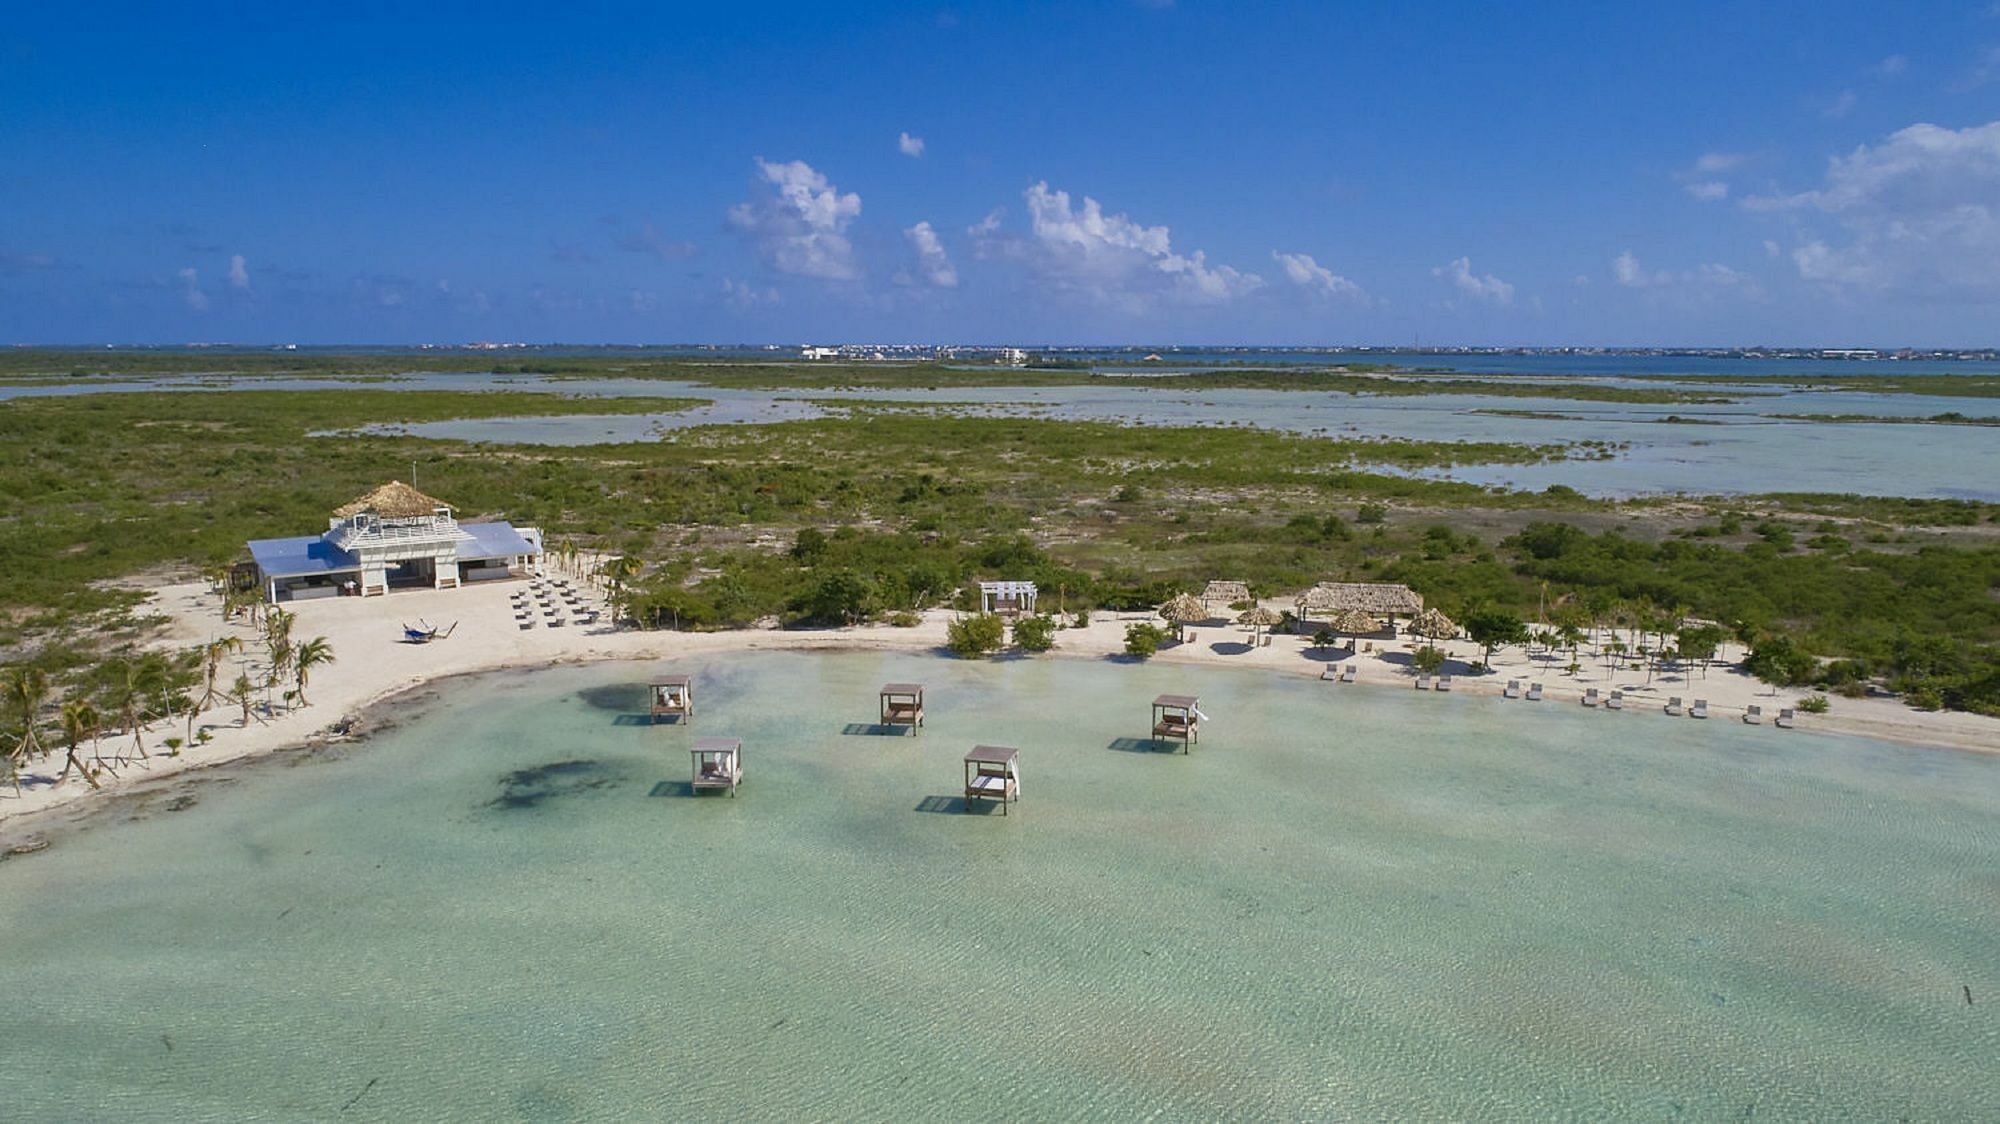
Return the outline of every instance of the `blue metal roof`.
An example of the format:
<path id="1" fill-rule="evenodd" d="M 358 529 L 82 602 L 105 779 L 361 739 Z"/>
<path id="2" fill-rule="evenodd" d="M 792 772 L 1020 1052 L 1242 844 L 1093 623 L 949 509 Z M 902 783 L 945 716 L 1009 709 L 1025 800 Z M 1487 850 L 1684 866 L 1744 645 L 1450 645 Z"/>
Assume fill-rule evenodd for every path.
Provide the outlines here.
<path id="1" fill-rule="evenodd" d="M 457 553 L 460 560 L 476 560 L 535 554 L 540 550 L 525 538 L 508 522 L 497 521 L 486 523 L 461 523 L 458 528 L 472 538 L 470 542 L 461 541 Z"/>
<path id="2" fill-rule="evenodd" d="M 267 578 L 282 578 L 360 570 L 359 560 L 352 554 L 341 550 L 318 535 L 276 539 L 250 540 L 249 546 L 256 564 Z"/>

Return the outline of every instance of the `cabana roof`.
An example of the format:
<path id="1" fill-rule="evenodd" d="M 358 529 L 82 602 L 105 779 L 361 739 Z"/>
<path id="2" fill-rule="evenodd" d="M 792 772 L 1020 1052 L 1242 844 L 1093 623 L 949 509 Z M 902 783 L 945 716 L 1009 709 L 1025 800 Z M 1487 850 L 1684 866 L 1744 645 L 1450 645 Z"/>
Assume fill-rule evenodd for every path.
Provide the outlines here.
<path id="1" fill-rule="evenodd" d="M 1300 596 L 1298 602 L 1301 608 L 1314 612 L 1357 610 L 1370 613 L 1414 615 L 1423 609 L 1423 597 L 1405 585 L 1396 583 L 1358 583 L 1320 582 Z"/>
<path id="2" fill-rule="evenodd" d="M 923 693 L 924 688 L 923 684 L 907 683 L 890 683 L 884 685 L 881 690 L 881 694 L 888 695 L 915 695 Z"/>
<path id="3" fill-rule="evenodd" d="M 669 674 L 653 677 L 652 686 L 688 686 L 691 682 L 691 676 L 684 674 Z"/>
<path id="4" fill-rule="evenodd" d="M 732 737 L 708 736 L 695 738 L 692 744 L 691 753 L 697 754 L 712 753 L 734 753 L 740 751 L 741 739 Z"/>
<path id="5" fill-rule="evenodd" d="M 1154 699 L 1153 706 L 1160 707 L 1180 708 L 1187 709 L 1192 708 L 1198 703 L 1198 698 L 1194 696 L 1164 694 Z"/>
<path id="6" fill-rule="evenodd" d="M 1251 595 L 1246 584 L 1239 581 L 1213 580 L 1208 582 L 1200 596 L 1203 602 L 1220 601 L 1226 603 L 1233 603 L 1251 600 Z"/>
<path id="7" fill-rule="evenodd" d="M 1014 761 L 1021 751 L 1014 747 L 980 745 L 965 754 L 963 760 L 972 763 L 1004 764 Z"/>
<path id="8" fill-rule="evenodd" d="M 385 518 L 410 518 L 433 515 L 439 508 L 450 508 L 448 504 L 418 491 L 414 486 L 393 480 L 333 511 L 337 518 L 348 518 L 368 511 Z"/>

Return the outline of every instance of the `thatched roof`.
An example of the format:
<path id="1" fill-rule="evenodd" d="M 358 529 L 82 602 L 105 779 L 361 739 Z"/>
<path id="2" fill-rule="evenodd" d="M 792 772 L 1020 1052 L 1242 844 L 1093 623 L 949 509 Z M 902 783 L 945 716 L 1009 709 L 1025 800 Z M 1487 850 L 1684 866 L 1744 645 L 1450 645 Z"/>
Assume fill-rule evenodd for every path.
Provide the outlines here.
<path id="1" fill-rule="evenodd" d="M 1352 635 L 1377 632 L 1381 626 L 1380 622 L 1374 615 L 1358 609 L 1347 609 L 1336 612 L 1328 622 L 1328 627 L 1336 632 Z"/>
<path id="2" fill-rule="evenodd" d="M 393 480 L 335 510 L 334 515 L 339 518 L 348 518 L 368 511 L 385 518 L 408 518 L 432 515 L 438 508 L 450 506 L 442 501 L 420 492 L 412 486 Z"/>
<path id="3" fill-rule="evenodd" d="M 1303 612 L 1334 612 L 1354 610 L 1375 614 L 1415 614 L 1423 610 L 1423 598 L 1405 585 L 1392 583 L 1355 583 L 1321 582 L 1305 592 L 1297 601 Z"/>
<path id="4" fill-rule="evenodd" d="M 1456 637 L 1461 629 L 1439 610 L 1433 608 L 1422 611 L 1408 626 L 1408 631 L 1412 634 L 1430 639 L 1451 639 Z"/>
<path id="5" fill-rule="evenodd" d="M 1245 583 L 1239 581 L 1213 580 L 1208 582 L 1199 598 L 1205 603 L 1220 602 L 1224 604 L 1231 604 L 1251 600 L 1251 595 Z"/>
<path id="6" fill-rule="evenodd" d="M 1255 626 L 1269 626 L 1283 622 L 1282 614 L 1260 605 L 1243 612 L 1237 618 L 1238 622 Z"/>
<path id="7" fill-rule="evenodd" d="M 1203 621 L 1209 619 L 1210 614 L 1200 600 L 1183 592 L 1159 607 L 1159 615 L 1170 622 L 1181 624 Z"/>

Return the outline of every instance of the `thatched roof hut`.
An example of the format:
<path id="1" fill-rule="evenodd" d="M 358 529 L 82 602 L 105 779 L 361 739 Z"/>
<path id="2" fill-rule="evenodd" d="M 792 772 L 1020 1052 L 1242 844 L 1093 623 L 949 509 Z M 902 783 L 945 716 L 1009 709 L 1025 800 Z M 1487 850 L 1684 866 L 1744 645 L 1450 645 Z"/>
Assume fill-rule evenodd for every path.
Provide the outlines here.
<path id="1" fill-rule="evenodd" d="M 1201 601 L 1190 594 L 1182 593 L 1160 606 L 1159 615 L 1168 621 L 1177 624 L 1195 623 L 1209 619 L 1210 614 Z"/>
<path id="2" fill-rule="evenodd" d="M 1411 634 L 1435 640 L 1456 638 L 1460 631 L 1459 627 L 1438 609 L 1432 608 L 1423 611 L 1412 620 L 1407 629 Z"/>
<path id="3" fill-rule="evenodd" d="M 1336 613 L 1348 610 L 1356 610 L 1376 615 L 1415 615 L 1423 610 L 1423 598 L 1407 586 L 1399 583 L 1359 583 L 1321 582 L 1301 595 L 1297 602 L 1301 617 L 1310 613 Z"/>
<path id="4" fill-rule="evenodd" d="M 1358 609 L 1346 609 L 1335 613 L 1328 622 L 1328 628 L 1335 632 L 1350 635 L 1359 635 L 1377 632 L 1381 627 L 1380 621 L 1373 615 Z"/>
<path id="5" fill-rule="evenodd" d="M 1246 584 L 1239 581 L 1213 580 L 1208 582 L 1199 598 L 1205 604 L 1219 603 L 1226 605 L 1252 600 L 1251 594 Z"/>
<path id="6" fill-rule="evenodd" d="M 449 509 L 450 505 L 419 491 L 411 485 L 394 480 L 333 511 L 337 518 L 349 518 L 362 513 L 372 513 L 383 518 L 413 518 L 433 515 L 440 509 Z"/>

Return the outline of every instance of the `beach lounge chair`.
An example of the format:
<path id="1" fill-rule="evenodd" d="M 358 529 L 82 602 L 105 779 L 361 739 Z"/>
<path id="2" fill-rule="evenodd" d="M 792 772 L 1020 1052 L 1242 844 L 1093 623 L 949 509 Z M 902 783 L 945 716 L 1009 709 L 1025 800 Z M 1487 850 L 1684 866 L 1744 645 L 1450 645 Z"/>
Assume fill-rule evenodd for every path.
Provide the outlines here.
<path id="1" fill-rule="evenodd" d="M 1542 701 L 1543 685 L 1539 682 L 1529 684 L 1526 697 L 1527 701 Z"/>
<path id="2" fill-rule="evenodd" d="M 1519 680 L 1509 680 L 1506 685 L 1503 691 L 1503 698 L 1510 699 L 1519 699 L 1521 692 L 1521 684 Z"/>
<path id="3" fill-rule="evenodd" d="M 1793 728 L 1795 721 L 1795 708 L 1780 708 L 1774 723 L 1778 728 Z"/>
<path id="4" fill-rule="evenodd" d="M 1750 704 L 1742 718 L 1745 724 L 1762 724 L 1762 709 L 1760 705 Z"/>
<path id="5" fill-rule="evenodd" d="M 1586 692 L 1581 701 L 1583 706 L 1594 708 L 1599 705 L 1600 697 L 1600 691 L 1596 688 L 1589 688 Z"/>
<path id="6" fill-rule="evenodd" d="M 1322 681 L 1338 681 L 1339 675 L 1339 670 L 1337 666 L 1329 664 L 1322 671 L 1319 677 Z"/>
<path id="7" fill-rule="evenodd" d="M 1357 669 L 1354 664 L 1344 665 L 1341 675 L 1341 682 L 1346 683 L 1355 683 Z"/>
<path id="8" fill-rule="evenodd" d="M 1447 674 L 1439 677 L 1436 687 L 1438 691 L 1451 691 L 1452 677 Z"/>
<path id="9" fill-rule="evenodd" d="M 1705 720 L 1708 716 L 1708 704 L 1706 699 L 1696 699 L 1689 710 L 1689 717 Z"/>
<path id="10" fill-rule="evenodd" d="M 1680 716 L 1683 712 L 1683 700 L 1681 696 L 1670 696 L 1663 711 L 1670 716 Z"/>
<path id="11" fill-rule="evenodd" d="M 1414 686 L 1418 690 L 1427 690 L 1431 688 L 1431 676 L 1427 674 L 1421 674 L 1417 676 Z"/>
<path id="12" fill-rule="evenodd" d="M 1609 709 L 1622 709 L 1624 700 L 1624 693 L 1620 690 L 1612 690 L 1606 699 L 1605 706 Z"/>

